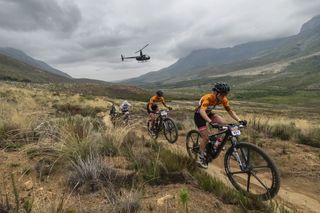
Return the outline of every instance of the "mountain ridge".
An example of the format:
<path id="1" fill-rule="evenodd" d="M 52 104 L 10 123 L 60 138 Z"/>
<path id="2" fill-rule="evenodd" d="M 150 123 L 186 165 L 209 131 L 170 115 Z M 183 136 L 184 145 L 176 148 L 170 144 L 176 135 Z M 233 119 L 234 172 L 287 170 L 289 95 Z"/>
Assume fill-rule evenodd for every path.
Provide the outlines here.
<path id="1" fill-rule="evenodd" d="M 135 78 L 125 80 L 123 82 L 131 84 L 140 85 L 161 82 L 166 82 L 170 83 L 194 79 L 200 78 L 204 76 L 233 72 L 241 69 L 264 65 L 283 60 L 287 60 L 304 56 L 320 50 L 320 14 L 302 25 L 299 33 L 298 34 L 286 37 L 259 41 L 249 42 L 225 48 L 210 48 L 195 50 L 185 57 L 180 59 L 175 63 L 166 68 L 145 74 Z"/>
<path id="2" fill-rule="evenodd" d="M 2 54 L 15 59 L 19 61 L 23 62 L 36 68 L 58 75 L 68 78 L 72 78 L 71 76 L 59 70 L 52 67 L 46 63 L 40 60 L 35 59 L 22 51 L 14 48 L 8 47 L 0 47 L 0 54 Z"/>

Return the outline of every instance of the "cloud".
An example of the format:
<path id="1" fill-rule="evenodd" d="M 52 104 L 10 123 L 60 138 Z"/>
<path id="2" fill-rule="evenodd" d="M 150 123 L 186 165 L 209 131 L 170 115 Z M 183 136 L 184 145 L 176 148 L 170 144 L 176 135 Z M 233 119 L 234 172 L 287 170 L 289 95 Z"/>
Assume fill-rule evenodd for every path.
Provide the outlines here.
<path id="1" fill-rule="evenodd" d="M 33 57 L 43 60 L 69 74 L 78 77 L 86 77 L 109 80 L 114 80 L 136 76 L 146 72 L 158 70 L 167 66 L 196 49 L 230 47 L 241 43 L 287 36 L 297 34 L 302 24 L 320 12 L 320 0 L 314 0 L 303 1 L 297 0 L 273 0 L 267 1 L 245 0 L 222 1 L 218 0 L 183 0 L 154 0 L 150 1 L 138 0 L 134 1 L 128 0 L 97 0 L 93 1 L 81 0 L 22 0 L 0 0 L 0 46 L 10 46 L 25 51 Z M 120 54 L 131 56 L 147 43 L 151 44 L 143 51 L 152 57 L 150 62 L 142 64 L 132 61 L 121 62 Z"/>
<path id="2" fill-rule="evenodd" d="M 0 25 L 2 29 L 17 31 L 25 31 L 27 32 L 39 30 L 44 30 L 51 31 L 55 33 L 63 34 L 72 32 L 76 28 L 78 24 L 81 20 L 81 13 L 79 9 L 75 4 L 71 4 L 67 1 L 59 2 L 51 0 L 50 1 L 42 0 L 2 0 L 0 3 Z"/>

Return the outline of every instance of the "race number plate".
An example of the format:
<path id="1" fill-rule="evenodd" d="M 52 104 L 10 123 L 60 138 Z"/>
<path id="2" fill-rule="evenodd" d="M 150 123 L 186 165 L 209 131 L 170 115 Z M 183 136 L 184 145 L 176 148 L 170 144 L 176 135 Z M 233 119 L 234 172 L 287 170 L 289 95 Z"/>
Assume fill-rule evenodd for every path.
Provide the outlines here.
<path id="1" fill-rule="evenodd" d="M 232 130 L 231 132 L 233 136 L 239 136 L 241 134 L 240 130 Z"/>
<path id="2" fill-rule="evenodd" d="M 167 114 L 167 112 L 165 111 L 161 111 L 161 116 L 166 116 Z"/>

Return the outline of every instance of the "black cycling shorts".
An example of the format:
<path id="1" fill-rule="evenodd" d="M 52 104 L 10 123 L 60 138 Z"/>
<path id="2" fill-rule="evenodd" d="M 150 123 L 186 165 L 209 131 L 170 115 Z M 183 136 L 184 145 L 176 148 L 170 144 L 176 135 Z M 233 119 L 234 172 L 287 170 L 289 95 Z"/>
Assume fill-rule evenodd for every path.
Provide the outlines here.
<path id="1" fill-rule="evenodd" d="M 157 104 L 152 104 L 151 106 L 152 112 L 149 108 L 147 104 L 147 110 L 148 114 L 152 113 L 156 113 L 156 112 L 158 108 Z"/>
<path id="2" fill-rule="evenodd" d="M 206 120 L 202 117 L 200 113 L 196 112 L 195 112 L 194 116 L 194 120 L 195 124 L 198 128 L 201 128 L 206 126 Z M 210 118 L 215 114 L 211 112 L 207 114 L 209 118 Z"/>

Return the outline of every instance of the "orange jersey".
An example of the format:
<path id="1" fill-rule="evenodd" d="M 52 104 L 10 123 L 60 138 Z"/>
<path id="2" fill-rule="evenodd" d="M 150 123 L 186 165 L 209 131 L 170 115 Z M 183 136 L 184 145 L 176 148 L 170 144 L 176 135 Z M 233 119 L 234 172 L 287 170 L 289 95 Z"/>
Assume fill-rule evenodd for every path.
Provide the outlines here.
<path id="1" fill-rule="evenodd" d="M 208 112 L 214 109 L 215 107 L 216 106 L 222 104 L 227 111 L 231 110 L 230 109 L 229 102 L 227 98 L 228 97 L 223 97 L 222 101 L 220 103 L 217 99 L 215 94 L 209 93 L 211 94 L 209 94 L 202 96 L 199 102 L 199 108 L 197 109 L 202 109 Z"/>
<path id="2" fill-rule="evenodd" d="M 160 97 L 156 95 L 154 96 L 152 96 L 149 101 L 148 103 L 148 107 L 154 103 L 160 102 L 160 103 L 164 104 L 165 102 L 165 101 L 163 97 Z"/>

